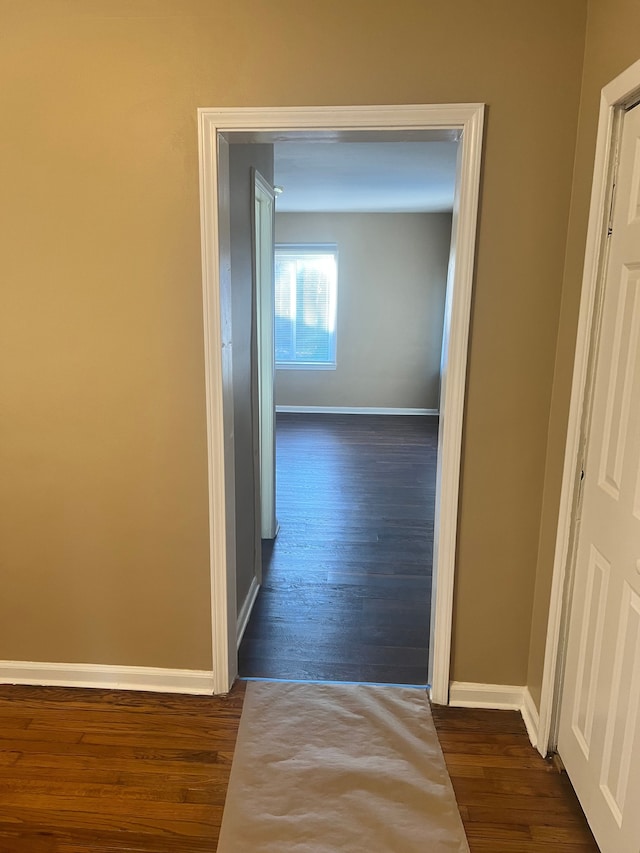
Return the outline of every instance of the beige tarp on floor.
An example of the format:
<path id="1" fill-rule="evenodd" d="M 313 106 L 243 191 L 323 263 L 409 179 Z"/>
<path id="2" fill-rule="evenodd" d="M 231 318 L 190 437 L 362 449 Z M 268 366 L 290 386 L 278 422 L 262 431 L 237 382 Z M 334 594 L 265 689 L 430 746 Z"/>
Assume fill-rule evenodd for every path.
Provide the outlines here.
<path id="1" fill-rule="evenodd" d="M 418 689 L 364 685 L 249 682 L 223 819 L 218 853 L 398 853 L 438 853 L 443 850 L 465 853 L 469 850 L 424 691 Z"/>

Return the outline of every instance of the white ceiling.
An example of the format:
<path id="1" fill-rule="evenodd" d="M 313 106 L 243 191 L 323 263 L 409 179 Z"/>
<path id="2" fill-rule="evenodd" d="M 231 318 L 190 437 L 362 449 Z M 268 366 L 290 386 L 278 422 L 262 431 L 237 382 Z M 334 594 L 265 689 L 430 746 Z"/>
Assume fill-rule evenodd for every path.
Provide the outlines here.
<path id="1" fill-rule="evenodd" d="M 439 212 L 452 210 L 455 179 L 457 143 L 449 141 L 381 142 L 305 142 L 278 142 L 274 144 L 275 162 L 274 183 L 284 188 L 276 203 L 277 212 Z"/>

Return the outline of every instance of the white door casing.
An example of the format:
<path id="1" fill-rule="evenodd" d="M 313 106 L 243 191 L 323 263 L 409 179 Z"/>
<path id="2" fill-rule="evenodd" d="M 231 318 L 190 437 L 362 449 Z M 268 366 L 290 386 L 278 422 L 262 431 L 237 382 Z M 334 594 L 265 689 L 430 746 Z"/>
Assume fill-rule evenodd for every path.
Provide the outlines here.
<path id="1" fill-rule="evenodd" d="M 261 539 L 274 539 L 277 532 L 276 505 L 275 420 L 274 382 L 275 378 L 274 318 L 274 191 L 259 172 L 254 171 L 254 253 L 256 300 L 257 355 L 259 440 L 260 528 Z"/>
<path id="2" fill-rule="evenodd" d="M 228 139 L 265 142 L 288 139 L 406 139 L 418 133 L 442 134 L 441 138 L 458 139 L 461 147 L 454 203 L 454 223 L 447 285 L 446 350 L 443 354 L 433 571 L 430 677 L 432 701 L 443 705 L 448 703 L 460 468 L 469 329 L 481 163 L 484 108 L 482 104 L 269 108 L 199 108 L 200 189 L 208 467 L 213 680 L 215 694 L 229 691 L 237 672 L 235 587 L 235 525 L 233 519 L 234 470 L 232 344 L 229 311 L 230 287 L 228 186 Z"/>
<path id="3" fill-rule="evenodd" d="M 640 106 L 623 117 L 597 352 L 576 544 L 575 576 L 570 611 L 558 735 L 558 750 L 603 853 L 637 853 L 640 842 L 640 692 L 640 174 Z"/>

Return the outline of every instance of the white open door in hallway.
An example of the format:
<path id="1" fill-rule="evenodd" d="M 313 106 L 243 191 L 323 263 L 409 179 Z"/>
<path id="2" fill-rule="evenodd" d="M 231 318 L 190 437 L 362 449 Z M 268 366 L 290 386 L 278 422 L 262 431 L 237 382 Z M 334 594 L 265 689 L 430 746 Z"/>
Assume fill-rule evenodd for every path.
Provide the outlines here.
<path id="1" fill-rule="evenodd" d="M 638 853 L 640 839 L 640 595 L 640 105 L 623 115 L 613 216 L 603 294 L 600 331 L 595 360 L 590 422 L 587 430 L 582 499 L 577 526 L 575 576 L 571 605 L 558 737 L 558 750 L 603 853 Z"/>
<path id="2" fill-rule="evenodd" d="M 274 191 L 260 173 L 254 172 L 254 251 L 256 300 L 257 353 L 259 428 L 260 529 L 262 539 L 274 539 L 277 533 L 276 500 L 275 432 L 275 400 L 274 393 L 275 371 L 274 334 Z"/>

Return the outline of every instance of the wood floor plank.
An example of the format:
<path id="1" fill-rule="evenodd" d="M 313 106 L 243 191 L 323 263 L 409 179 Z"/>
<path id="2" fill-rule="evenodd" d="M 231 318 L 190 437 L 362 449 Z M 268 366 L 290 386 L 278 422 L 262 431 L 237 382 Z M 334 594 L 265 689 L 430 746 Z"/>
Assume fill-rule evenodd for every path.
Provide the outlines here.
<path id="1" fill-rule="evenodd" d="M 0 756 L 10 755 L 10 762 L 0 762 L 0 853 L 215 853 L 245 687 L 240 681 L 229 697 L 209 698 L 66 689 L 0 687 L 0 706 L 11 704 L 13 721 L 29 720 L 29 726 L 15 725 L 9 749 Z M 598 853 L 567 777 L 560 774 L 531 748 L 520 716 L 514 712 L 437 708 L 432 709 L 472 853 Z M 69 732 L 84 733 L 108 735 L 99 745 L 66 739 Z M 182 737 L 188 739 L 195 749 L 174 748 L 174 720 Z M 33 742 L 26 732 L 47 731 L 47 739 Z M 57 749 L 56 731 L 63 737 Z"/>
<path id="2" fill-rule="evenodd" d="M 152 853 L 215 851 L 244 693 L 244 684 L 239 683 L 228 697 L 204 698 L 113 691 L 7 687 L 0 687 L 0 709 L 10 706 L 13 727 L 0 733 L 0 750 L 6 741 L 12 749 L 0 753 L 0 853 L 74 853 L 121 851 Z"/>
<path id="3" fill-rule="evenodd" d="M 552 763 L 543 759 L 531 746 L 520 713 L 513 711 L 497 711 L 445 708 L 433 706 L 434 720 L 470 844 L 472 853 L 537 853 L 542 850 L 560 853 L 597 853 L 598 849 L 566 775 L 558 773 Z"/>

